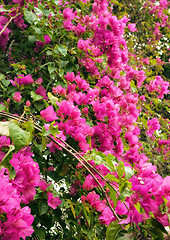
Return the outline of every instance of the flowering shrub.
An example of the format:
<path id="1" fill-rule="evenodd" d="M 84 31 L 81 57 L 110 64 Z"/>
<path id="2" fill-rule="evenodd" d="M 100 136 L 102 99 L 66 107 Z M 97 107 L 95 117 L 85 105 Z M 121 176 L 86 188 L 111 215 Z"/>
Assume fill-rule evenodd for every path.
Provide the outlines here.
<path id="1" fill-rule="evenodd" d="M 169 186 L 169 169 L 164 167 L 170 158 L 169 111 L 169 85 L 166 72 L 168 68 L 166 36 L 168 29 L 168 1 L 147 1 L 141 6 L 142 2 L 97 0 L 93 1 L 61 1 L 14 0 L 2 2 L 0 6 L 0 47 L 1 57 L 0 74 L 1 94 L 0 111 L 1 121 L 7 123 L 7 132 L 0 128 L 0 178 L 2 183 L 0 189 L 3 193 L 0 198 L 0 236 L 3 240 L 12 239 L 110 239 L 162 239 L 168 234 L 165 228 L 169 226 L 170 193 Z M 139 15 L 131 10 L 140 8 Z M 160 47 L 159 51 L 155 51 L 156 43 Z"/>

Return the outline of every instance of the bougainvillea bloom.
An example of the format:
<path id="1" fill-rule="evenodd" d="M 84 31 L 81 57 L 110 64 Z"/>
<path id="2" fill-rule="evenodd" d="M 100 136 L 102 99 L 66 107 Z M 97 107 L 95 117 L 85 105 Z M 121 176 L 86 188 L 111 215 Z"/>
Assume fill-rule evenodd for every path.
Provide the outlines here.
<path id="1" fill-rule="evenodd" d="M 57 209 L 55 208 L 60 205 L 62 202 L 63 201 L 58 198 L 60 197 L 53 197 L 53 193 L 48 192 L 47 194 L 48 198 L 48 202 L 47 200 L 49 206 L 53 208 L 53 209 Z"/>
<path id="2" fill-rule="evenodd" d="M 17 102 L 20 102 L 22 97 L 20 92 L 15 92 L 14 97 L 13 95 L 13 99 Z"/>
<path id="3" fill-rule="evenodd" d="M 42 118 L 46 120 L 47 121 L 53 121 L 58 119 L 57 115 L 56 117 L 56 112 L 54 110 L 52 106 L 49 106 L 45 109 L 47 110 L 42 110 L 40 113 Z"/>

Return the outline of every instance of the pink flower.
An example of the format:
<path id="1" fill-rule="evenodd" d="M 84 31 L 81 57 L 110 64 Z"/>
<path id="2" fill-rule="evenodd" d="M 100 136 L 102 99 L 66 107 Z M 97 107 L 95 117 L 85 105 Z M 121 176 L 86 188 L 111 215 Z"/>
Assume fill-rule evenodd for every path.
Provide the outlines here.
<path id="1" fill-rule="evenodd" d="M 16 102 L 20 102 L 22 97 L 20 93 L 21 92 L 15 92 L 15 96 L 14 94 L 13 98 Z"/>
<path id="2" fill-rule="evenodd" d="M 136 24 L 132 23 L 130 24 L 128 24 L 127 28 L 132 32 L 133 32 L 137 31 L 136 26 Z"/>
<path id="3" fill-rule="evenodd" d="M 34 82 L 37 83 L 39 85 L 41 85 L 43 81 L 43 79 L 41 77 L 39 78 Z"/>
<path id="4" fill-rule="evenodd" d="M 9 35 L 10 31 L 7 27 L 0 36 L 0 50 L 1 48 L 4 52 L 6 48 L 6 45 L 9 39 Z M 8 18 L 4 17 L 5 16 L 0 16 L 0 31 L 2 31 L 2 28 L 3 30 L 5 24 L 8 22 Z"/>
<path id="5" fill-rule="evenodd" d="M 45 45 L 50 43 L 51 39 L 48 35 L 45 35 L 44 37 L 44 41 L 46 42 L 38 41 L 36 43 L 36 47 L 41 48 L 39 47 L 44 47 Z"/>
<path id="6" fill-rule="evenodd" d="M 127 206 L 129 209 L 129 203 L 126 202 L 127 207 L 126 208 L 125 204 L 120 201 L 117 203 L 117 205 L 115 209 L 117 214 L 120 215 L 124 215 L 128 214 L 128 211 Z"/>
<path id="7" fill-rule="evenodd" d="M 164 95 L 164 94 L 168 94 L 169 92 L 168 88 L 169 86 L 169 82 L 165 81 L 164 81 L 162 77 L 158 75 L 158 76 L 155 77 L 155 79 L 150 81 L 149 85 L 146 84 L 146 89 L 147 87 L 148 92 L 158 92 L 159 94 L 160 95 L 156 98 L 160 98 L 163 99 Z"/>
<path id="8" fill-rule="evenodd" d="M 29 100 L 27 100 L 26 105 L 28 107 L 30 107 L 31 103 Z"/>
<path id="9" fill-rule="evenodd" d="M 75 77 L 74 72 L 69 72 L 71 73 L 67 72 L 67 75 L 64 75 L 65 79 L 68 81 L 73 82 Z"/>
<path id="10" fill-rule="evenodd" d="M 43 179 L 41 179 L 39 183 L 39 186 L 42 191 L 46 191 L 47 187 L 51 185 L 51 183 L 47 184 L 47 182 Z"/>
<path id="11" fill-rule="evenodd" d="M 5 212 L 5 216 L 4 220 L 6 221 L 0 221 L 0 235 L 2 239 L 3 240 L 9 239 L 18 240 L 21 238 L 25 239 L 27 237 L 25 236 L 30 236 L 33 232 L 33 228 L 31 227 L 32 221 L 33 223 L 34 217 L 29 213 L 31 212 L 29 207 L 20 208 L 22 207 L 20 205 L 21 201 L 21 197 L 17 191 L 18 184 L 14 184 L 9 181 L 9 177 L 4 167 L 0 172 L 0 183 L 1 181 L 0 190 L 0 212 L 3 216 Z"/>
<path id="12" fill-rule="evenodd" d="M 17 86 L 17 83 L 20 87 L 20 85 L 24 85 L 24 86 L 29 84 L 33 84 L 34 82 L 33 78 L 32 78 L 31 74 L 25 76 L 22 74 L 23 75 L 18 75 L 18 78 L 16 77 L 15 76 L 14 81 L 12 80 L 9 81 L 11 82 L 13 86 Z"/>
<path id="13" fill-rule="evenodd" d="M 34 231 L 31 225 L 34 219 L 34 218 L 30 213 L 31 211 L 29 207 L 27 205 L 26 207 L 12 211 L 8 217 L 8 221 L 4 223 L 4 227 L 5 231 L 3 235 L 3 240 L 8 239 L 13 239 L 17 240 L 21 238 L 25 239 L 27 237 L 25 236 L 30 236 Z"/>
<path id="14" fill-rule="evenodd" d="M 53 209 L 57 209 L 55 208 L 60 205 L 62 202 L 63 201 L 58 198 L 60 197 L 53 197 L 53 193 L 48 192 L 47 194 L 48 198 L 48 202 L 47 200 L 49 206 L 53 208 Z"/>
<path id="15" fill-rule="evenodd" d="M 53 87 L 52 90 L 53 93 L 55 94 L 59 93 L 57 94 L 64 95 L 65 97 L 66 93 L 66 92 L 65 88 L 64 88 L 59 85 L 57 87 Z"/>
<path id="16" fill-rule="evenodd" d="M 146 95 L 142 95 L 138 98 L 142 101 L 146 101 L 145 96 Z"/>
<path id="17" fill-rule="evenodd" d="M 88 194 L 86 198 L 87 202 L 89 202 L 89 203 L 92 207 L 94 203 L 100 199 L 100 196 L 98 194 L 97 195 L 95 191 L 93 191 L 89 193 Z"/>
<path id="18" fill-rule="evenodd" d="M 106 207 L 102 212 L 101 216 L 99 218 L 100 223 L 103 224 L 109 225 L 115 218 L 110 208 L 108 207 Z"/>
<path id="19" fill-rule="evenodd" d="M 138 144 L 139 139 L 135 134 L 134 136 L 133 132 L 127 132 L 125 135 L 125 137 L 131 146 L 134 146 Z"/>
<path id="20" fill-rule="evenodd" d="M 150 120 L 149 119 L 147 123 L 148 127 L 148 130 L 145 132 L 147 133 L 149 137 L 153 137 L 152 136 L 155 130 L 159 130 L 161 127 L 158 120 L 156 119 L 158 118 L 154 118 Z"/>
<path id="21" fill-rule="evenodd" d="M 168 176 L 163 179 L 163 184 L 161 186 L 162 191 L 163 190 L 167 197 L 168 195 L 170 198 L 170 176 Z"/>
<path id="22" fill-rule="evenodd" d="M 47 35 L 44 36 L 45 44 L 49 44 L 51 40 L 51 38 Z"/>
<path id="23" fill-rule="evenodd" d="M 87 50 L 88 45 L 88 41 L 87 40 L 79 39 L 77 45 L 78 48 L 85 51 L 86 50 Z"/>
<path id="24" fill-rule="evenodd" d="M 85 182 L 83 183 L 82 188 L 86 190 L 92 190 L 94 186 L 92 183 L 93 178 L 92 177 L 91 175 L 88 175 L 86 178 Z"/>
<path id="25" fill-rule="evenodd" d="M 72 30 L 72 29 L 74 26 L 71 21 L 72 20 L 67 20 L 63 22 L 63 23 L 64 29 L 65 27 L 68 31 Z"/>
<path id="26" fill-rule="evenodd" d="M 54 111 L 53 106 L 48 106 L 46 109 L 41 111 L 40 113 L 42 118 L 46 120 L 47 121 L 53 121 L 58 119 L 57 115 L 56 117 L 56 112 Z"/>
<path id="27" fill-rule="evenodd" d="M 77 26 L 74 26 L 73 31 L 78 35 L 76 36 L 80 36 L 83 32 L 84 34 L 86 27 L 84 27 L 80 24 L 78 22 Z"/>
<path id="28" fill-rule="evenodd" d="M 41 96 L 45 99 L 49 99 L 48 98 L 46 94 L 46 89 L 42 86 L 38 87 L 35 92 L 35 93 Z"/>
<path id="29" fill-rule="evenodd" d="M 67 8 L 66 7 L 63 11 L 63 13 L 64 19 L 71 20 L 75 18 L 75 13 L 73 13 L 73 9 Z"/>

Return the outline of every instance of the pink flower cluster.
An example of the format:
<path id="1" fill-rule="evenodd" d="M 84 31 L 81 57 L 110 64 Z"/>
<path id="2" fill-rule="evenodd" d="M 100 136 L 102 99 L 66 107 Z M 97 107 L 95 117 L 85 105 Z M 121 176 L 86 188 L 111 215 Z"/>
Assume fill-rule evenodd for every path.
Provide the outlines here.
<path id="1" fill-rule="evenodd" d="M 10 12 L 6 14 L 6 13 L 7 12 L 2 10 L 0 13 L 0 33 L 2 30 L 2 34 L 0 36 L 0 50 L 1 48 L 4 52 L 6 50 L 6 46 L 8 41 L 9 41 L 9 35 L 11 32 L 11 30 L 8 25 L 6 28 L 5 25 L 9 22 L 11 17 L 13 17 L 13 21 L 17 27 L 22 29 L 23 30 L 25 29 L 27 25 L 24 24 L 23 14 L 18 14 L 20 15 L 16 16 L 20 11 L 19 5 L 17 8 L 18 9 L 12 8 L 8 11 Z M 22 5 L 24 1 L 22 0 L 13 0 L 14 3 L 20 3 L 22 7 Z M 1 5 L 0 8 L 3 8 L 3 5 Z"/>
<path id="2" fill-rule="evenodd" d="M 17 86 L 19 86 L 24 85 L 24 86 L 29 84 L 33 84 L 34 82 L 33 78 L 32 78 L 31 74 L 24 76 L 24 74 L 20 75 L 17 76 L 19 77 L 15 77 L 14 80 L 10 80 L 10 81 L 12 84 L 12 85 L 16 87 Z"/>
<path id="3" fill-rule="evenodd" d="M 106 206 L 106 200 L 100 200 L 100 196 L 94 191 L 91 192 L 90 191 L 86 197 L 83 195 L 81 198 L 82 203 L 84 203 L 85 204 L 86 202 L 92 206 L 92 208 L 99 212 L 101 212 L 101 217 L 100 215 L 99 221 L 103 224 L 109 225 L 113 220 L 116 220 L 112 212 L 108 206 Z"/>
<path id="4" fill-rule="evenodd" d="M 14 96 L 13 97 L 14 101 L 19 102 L 21 101 L 22 97 L 21 93 L 19 92 L 15 92 Z"/>
<path id="5" fill-rule="evenodd" d="M 48 35 L 44 35 L 44 42 L 40 41 L 37 41 L 36 44 L 36 48 L 33 50 L 36 52 L 38 52 L 40 48 L 41 48 L 50 43 L 51 39 Z"/>
<path id="6" fill-rule="evenodd" d="M 47 202 L 50 207 L 54 209 L 58 208 L 56 207 L 59 206 L 62 202 L 63 201 L 58 198 L 60 197 L 55 197 L 54 198 L 53 193 L 49 192 L 47 192 L 47 196 L 48 198 Z M 51 183 L 47 184 L 47 182 L 43 179 L 41 179 L 39 185 L 40 189 L 44 192 L 48 189 L 46 188 L 51 185 Z"/>
<path id="7" fill-rule="evenodd" d="M 164 205 L 164 201 L 163 199 L 164 197 L 168 199 L 170 198 L 170 194 L 168 181 L 168 177 L 164 179 L 158 174 L 156 172 L 156 166 L 142 160 L 139 163 L 138 168 L 139 172 L 138 176 L 133 176 L 131 179 L 132 185 L 132 189 L 136 192 L 130 197 L 130 201 L 132 205 L 137 204 L 138 201 L 141 204 L 141 208 L 145 210 L 145 214 L 141 214 L 143 219 L 145 219 L 149 217 L 149 213 L 152 212 L 157 220 L 163 224 L 164 226 L 168 226 L 169 225 L 168 218 L 166 213 L 161 213 L 160 209 L 159 208 L 163 203 Z"/>
<path id="8" fill-rule="evenodd" d="M 11 161 L 16 171 L 16 176 L 13 180 L 9 180 L 9 173 L 7 169 L 2 168 L 0 172 L 0 193 L 1 191 L 0 198 L 0 216 L 1 214 L 0 223 L 0 235 L 3 240 L 9 239 L 18 240 L 21 238 L 24 239 L 32 234 L 34 230 L 31 226 L 32 222 L 33 222 L 34 218 L 31 214 L 30 208 L 26 206 L 22 208 L 20 204 L 24 202 L 27 203 L 30 198 L 32 199 L 33 195 L 35 195 L 35 192 L 31 190 L 33 186 L 37 185 L 39 181 L 39 175 L 36 180 L 36 171 L 33 172 L 29 170 L 32 167 L 37 168 L 39 174 L 39 169 L 35 163 L 35 167 L 32 165 L 32 161 L 29 162 L 30 159 L 29 152 L 27 157 L 26 155 L 27 153 L 25 149 L 24 155 L 22 152 L 20 156 L 20 161 L 15 157 Z M 5 148 L 9 146 L 10 142 L 5 136 L 0 137 L 1 149 L 5 147 Z M 1 161 L 4 156 L 6 154 L 1 150 Z M 35 185 L 35 181 L 37 182 Z"/>
<path id="9" fill-rule="evenodd" d="M 169 94 L 169 89 L 168 91 L 169 83 L 169 82 L 162 80 L 164 79 L 160 76 L 156 76 L 154 80 L 150 80 L 152 81 L 148 84 L 150 85 L 146 84 L 146 87 L 149 93 L 152 92 L 160 93 L 158 94 L 160 95 L 156 98 L 160 98 L 162 99 L 164 98 L 164 94 Z"/>
<path id="10" fill-rule="evenodd" d="M 131 155 L 128 155 L 128 151 L 122 158 L 126 161 L 125 163 L 128 167 L 127 160 L 131 163 L 132 159 L 132 157 L 135 158 L 137 175 L 134 175 L 130 180 L 132 186 L 133 194 L 129 197 L 127 197 L 124 203 L 119 201 L 117 203 L 115 207 L 115 212 L 119 215 L 127 216 L 127 218 L 121 221 L 122 224 L 135 223 L 137 224 L 149 218 L 151 212 L 155 217 L 155 218 L 165 226 L 169 225 L 167 213 L 161 213 L 160 206 L 165 206 L 164 199 L 165 197 L 169 202 L 170 198 L 169 177 L 163 179 L 160 175 L 156 173 L 156 166 L 155 166 L 148 162 L 148 158 L 144 154 L 140 154 L 135 146 L 131 150 Z M 116 220 L 114 215 L 106 203 L 106 200 L 100 200 L 100 196 L 94 191 L 97 185 L 90 175 L 87 175 L 84 184 L 81 186 L 85 189 L 89 191 L 94 190 L 88 193 L 87 196 L 82 195 L 81 200 L 83 204 L 89 203 L 94 209 L 100 213 L 99 221 L 103 224 L 109 225 L 111 222 Z M 101 164 L 96 166 L 96 167 L 103 176 L 110 172 L 108 169 Z M 99 175 L 95 174 L 103 187 L 105 185 L 103 181 L 101 181 Z M 119 187 L 116 187 L 116 181 L 114 184 L 114 186 L 119 193 Z M 113 201 L 109 200 L 112 207 L 114 207 Z M 137 204 L 139 204 L 139 208 L 137 210 L 136 208 Z M 90 163 L 94 166 L 94 161 Z"/>
<path id="11" fill-rule="evenodd" d="M 147 124 L 149 128 L 146 132 L 147 133 L 149 137 L 153 137 L 152 136 L 154 132 L 155 131 L 160 129 L 161 127 L 157 118 L 152 118 L 154 119 L 148 120 Z"/>
<path id="12" fill-rule="evenodd" d="M 0 36 L 0 50 L 1 48 L 4 52 L 5 51 L 7 42 L 8 42 L 9 38 L 10 29 L 6 28 Z M 2 31 L 5 25 L 8 21 L 8 18 L 3 16 L 0 16 L 0 31 Z"/>
<path id="13" fill-rule="evenodd" d="M 163 156 L 165 160 L 168 160 L 170 151 L 170 135 L 168 139 L 169 140 L 161 139 L 163 140 L 159 140 L 158 144 L 158 148 L 155 149 L 160 153 L 163 153 Z"/>
<path id="14" fill-rule="evenodd" d="M 158 3 L 160 4 L 156 4 L 156 2 L 157 1 L 149 1 L 144 4 L 144 8 L 148 8 L 150 10 L 149 13 L 151 15 L 153 15 L 156 21 L 155 22 L 155 26 L 153 28 L 153 34 L 155 35 L 155 39 L 153 37 L 153 40 L 158 40 L 164 36 L 161 33 L 160 29 L 166 26 L 166 27 L 170 28 L 169 27 L 168 15 L 166 15 L 164 10 L 167 9 L 168 9 L 168 1 L 166 0 L 160 0 Z"/>
<path id="15" fill-rule="evenodd" d="M 9 171 L 5 168 L 0 169 L 0 183 L 1 181 L 0 190 L 0 235 L 3 240 L 10 239 L 17 240 L 24 239 L 32 234 L 34 230 L 31 226 L 33 222 L 34 218 L 31 214 L 31 209 L 27 206 L 21 208 L 21 204 L 25 205 L 32 201 L 36 193 L 36 187 L 40 186 L 40 190 L 46 191 L 46 189 L 51 183 L 49 185 L 43 180 L 40 181 L 40 172 L 38 163 L 34 161 L 31 156 L 33 155 L 30 147 L 25 147 L 27 148 L 21 149 L 18 153 L 14 153 L 10 163 L 14 168 L 16 173 L 15 177 L 9 180 Z M 5 136 L 0 136 L 0 160 L 1 162 L 5 155 L 4 149 L 8 148 L 10 144 L 10 139 Z M 47 191 L 47 201 L 48 205 L 54 209 L 61 204 L 62 201 L 57 197 L 53 197 L 53 193 Z"/>
<path id="16" fill-rule="evenodd" d="M 59 108 L 57 111 L 57 116 L 59 116 L 61 120 L 67 119 L 67 121 L 61 121 L 58 125 L 59 129 L 67 134 L 72 136 L 75 140 L 79 142 L 79 146 L 82 150 L 82 151 L 86 152 L 90 147 L 86 139 L 87 136 L 92 136 L 93 134 L 93 129 L 86 123 L 86 119 L 81 117 L 81 112 L 78 108 L 78 107 L 74 105 L 73 101 L 69 100 L 68 101 L 64 100 L 59 103 L 58 101 L 57 103 L 59 107 Z"/>
<path id="17" fill-rule="evenodd" d="M 72 31 L 79 38 L 77 45 L 83 56 L 79 61 L 80 69 L 82 65 L 96 82 L 94 88 L 91 88 L 89 82 L 82 77 L 80 73 L 69 72 L 64 76 L 67 82 L 67 87 L 58 86 L 54 86 L 52 90 L 58 97 L 56 104 L 56 110 L 51 105 L 40 112 L 41 117 L 48 122 L 56 121 L 54 125 L 58 125 L 59 132 L 58 137 L 65 141 L 67 135 L 72 136 L 79 144 L 80 150 L 85 153 L 92 148 L 94 148 L 107 154 L 112 154 L 129 167 L 132 163 L 137 173 L 130 180 L 134 193 L 125 200 L 126 206 L 120 200 L 115 207 L 112 200 L 108 199 L 118 215 L 127 215 L 127 217 L 122 223 L 138 223 L 148 218 L 151 212 L 164 226 L 168 226 L 168 221 L 167 214 L 161 213 L 159 206 L 164 204 L 163 197 L 170 201 L 170 191 L 168 183 L 169 178 L 162 179 L 160 175 L 156 173 L 156 167 L 148 162 L 148 158 L 144 154 L 140 154 L 139 150 L 142 145 L 139 141 L 140 130 L 135 124 L 140 114 L 141 109 L 138 106 L 138 100 L 139 96 L 137 92 L 131 88 L 131 81 L 136 82 L 137 88 L 140 88 L 146 78 L 144 71 L 133 69 L 128 63 L 128 51 L 126 42 L 123 36 L 125 27 L 129 19 L 126 17 L 119 19 L 111 14 L 110 8 L 106 0 L 94 0 L 91 15 L 82 16 L 75 11 L 70 7 L 65 8 L 62 12 L 64 21 L 63 25 L 68 31 Z M 0 202 L 0 210 L 5 220 L 0 222 L 0 234 L 6 239 L 13 233 L 13 239 L 25 238 L 31 234 L 33 230 L 31 226 L 33 218 L 28 207 L 21 208 L 20 203 L 27 204 L 31 201 L 36 193 L 36 187 L 39 186 L 42 191 L 46 191 L 47 185 L 41 181 L 40 185 L 39 167 L 37 163 L 33 161 L 31 152 L 29 148 L 25 148 L 14 154 L 10 162 L 16 171 L 16 175 L 14 179 L 10 180 L 6 169 L 1 170 L 0 175 L 4 182 L 4 186 L 9 186 Z M 93 189 L 99 186 L 94 180 L 91 175 L 86 175 L 82 188 L 91 192 L 81 198 L 82 202 L 90 204 L 96 211 L 100 212 L 99 222 L 108 225 L 116 219 L 105 200 L 100 200 L 99 195 Z M 150 93 L 154 91 L 159 93 L 158 98 L 163 98 L 164 94 L 168 94 L 169 83 L 163 80 L 160 76 L 156 76 L 146 87 Z M 14 80 L 10 80 L 13 86 L 24 86 L 35 83 L 30 73 L 29 75 L 18 75 Z M 156 117 L 148 121 L 148 129 L 147 133 L 151 138 L 153 133 L 161 127 Z M 49 192 L 47 194 L 49 206 L 54 209 L 61 204 L 61 200 Z M 41 86 L 42 78 L 36 81 L 39 86 L 35 92 L 36 94 L 41 95 L 44 99 L 48 99 L 45 88 Z M 44 42 L 37 41 L 35 51 L 50 43 L 51 39 L 48 35 L 44 35 Z M 111 171 L 102 164 L 95 167 L 104 177 Z M 2 48 L 5 48 L 10 30 L 7 27 L 3 34 Z M 56 148 L 60 149 L 57 144 L 51 142 L 47 145 L 51 152 L 55 152 Z M 0 30 L 9 19 L 2 16 L 0 18 Z M 22 97 L 19 91 L 12 97 L 15 101 L 20 102 Z M 98 174 L 93 174 L 104 188 L 105 183 Z M 0 138 L 0 144 L 6 147 L 11 143 L 6 138 L 6 143 Z M 91 36 L 87 39 L 81 36 L 87 31 L 91 31 Z M 134 24 L 129 24 L 128 27 L 133 33 L 136 29 Z M 134 207 L 139 202 L 145 213 Z M 160 7 L 167 5 L 165 0 L 160 1 Z M 78 187 L 74 187 L 72 196 L 78 191 Z M 24 1 L 18 0 L 12 0 L 22 5 Z M 48 130 L 50 125 L 45 123 L 45 129 Z M 0 154 L 1 160 L 5 152 L 1 151 Z M 159 145 L 163 144 L 167 146 L 167 142 L 161 143 L 160 141 Z M 94 166 L 96 162 L 92 161 L 90 163 Z M 153 33 L 158 36 L 158 31 Z M 146 65 L 149 59 L 145 59 Z M 3 185 L 0 188 L 3 192 Z M 143 96 L 140 100 L 145 100 Z M 116 173 L 114 177 L 119 177 Z M 9 198 L 10 193 L 13 197 Z M 160 23 L 155 26 L 159 27 Z"/>
<path id="18" fill-rule="evenodd" d="M 16 172 L 16 177 L 12 180 L 11 181 L 17 188 L 17 192 L 20 194 L 22 202 L 26 204 L 27 204 L 34 199 L 33 198 L 36 193 L 36 189 L 35 189 L 39 184 L 40 176 L 40 172 L 38 163 L 33 161 L 34 160 L 30 157 L 34 154 L 31 153 L 31 149 L 28 147 L 25 149 L 20 150 L 18 153 L 15 153 L 10 161 Z"/>

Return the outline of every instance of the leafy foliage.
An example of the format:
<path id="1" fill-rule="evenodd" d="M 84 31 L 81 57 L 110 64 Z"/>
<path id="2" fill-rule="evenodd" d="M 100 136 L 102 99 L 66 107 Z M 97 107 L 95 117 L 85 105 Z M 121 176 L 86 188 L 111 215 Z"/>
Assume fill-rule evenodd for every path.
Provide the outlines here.
<path id="1" fill-rule="evenodd" d="M 169 83 L 168 36 L 169 32 L 168 5 L 167 0 L 153 1 L 115 1 L 97 0 L 93 1 L 19 0 L 4 1 L 0 5 L 0 113 L 1 120 L 0 131 L 0 187 L 0 192 L 3 192 L 0 203 L 0 236 L 1 240 L 12 239 L 48 239 L 121 240 L 164 239 L 168 234 L 165 228 L 169 226 L 170 199 L 169 182 L 170 137 L 169 133 L 170 115 Z"/>

